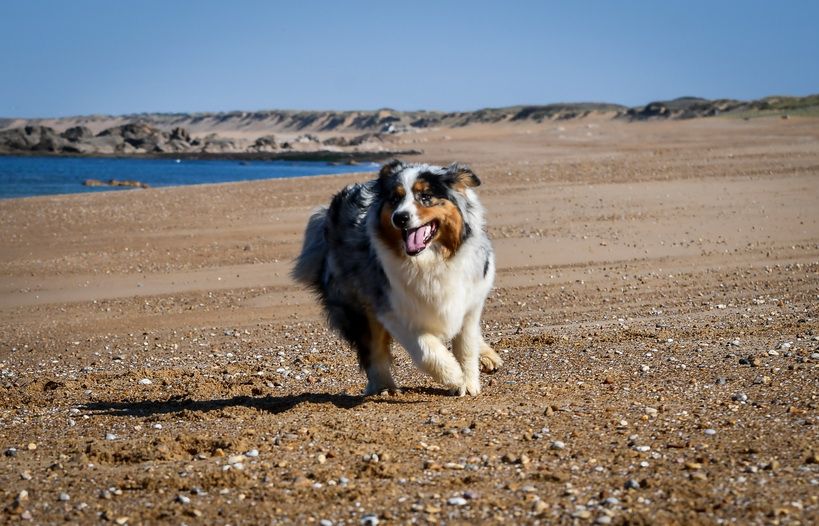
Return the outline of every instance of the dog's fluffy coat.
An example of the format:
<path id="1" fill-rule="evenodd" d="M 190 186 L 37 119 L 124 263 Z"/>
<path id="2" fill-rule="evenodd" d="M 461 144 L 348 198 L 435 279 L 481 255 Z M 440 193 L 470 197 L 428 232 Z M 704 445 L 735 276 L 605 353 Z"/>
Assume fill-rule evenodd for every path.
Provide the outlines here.
<path id="1" fill-rule="evenodd" d="M 495 269 L 493 249 L 484 229 L 483 209 L 473 189 L 481 183 L 469 167 L 459 164 L 442 167 L 393 161 L 382 168 L 377 179 L 361 184 L 351 184 L 333 197 L 330 207 L 317 210 L 308 221 L 302 251 L 293 270 L 293 277 L 312 288 L 320 298 L 330 323 L 357 351 L 359 362 L 368 379 L 365 395 L 396 389 L 391 373 L 390 343 L 393 338 L 405 348 L 416 365 L 436 380 L 459 394 L 477 395 L 480 391 L 479 370 L 493 371 L 502 364 L 501 359 L 483 340 L 480 329 L 480 318 L 485 300 L 493 284 Z M 452 340 L 452 353 L 444 345 Z"/>

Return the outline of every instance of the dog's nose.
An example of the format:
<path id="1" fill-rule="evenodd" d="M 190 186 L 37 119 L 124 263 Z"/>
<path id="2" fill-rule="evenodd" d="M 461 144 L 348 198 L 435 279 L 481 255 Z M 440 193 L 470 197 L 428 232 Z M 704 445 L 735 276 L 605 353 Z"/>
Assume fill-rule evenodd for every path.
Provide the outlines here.
<path id="1" fill-rule="evenodd" d="M 410 218 L 410 212 L 402 211 L 400 212 L 395 212 L 392 217 L 393 224 L 399 228 L 405 228 L 409 222 Z"/>

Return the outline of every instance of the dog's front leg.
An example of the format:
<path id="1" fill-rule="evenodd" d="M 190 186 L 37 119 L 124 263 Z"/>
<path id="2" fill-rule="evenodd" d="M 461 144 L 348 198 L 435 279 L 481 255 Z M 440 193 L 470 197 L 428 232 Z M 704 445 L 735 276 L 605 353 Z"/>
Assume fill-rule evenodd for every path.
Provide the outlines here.
<path id="1" fill-rule="evenodd" d="M 458 362 L 437 336 L 427 333 L 413 331 L 391 316 L 386 316 L 380 320 L 396 341 L 406 349 L 417 367 L 448 388 L 456 391 L 460 394 L 465 393 L 464 380 L 464 374 Z"/>
<path id="2" fill-rule="evenodd" d="M 479 378 L 482 337 L 480 331 L 480 318 L 481 308 L 467 313 L 461 331 L 453 340 L 453 353 L 464 371 L 464 384 L 459 393 L 462 397 L 465 393 L 474 396 L 480 394 L 480 382 Z"/>

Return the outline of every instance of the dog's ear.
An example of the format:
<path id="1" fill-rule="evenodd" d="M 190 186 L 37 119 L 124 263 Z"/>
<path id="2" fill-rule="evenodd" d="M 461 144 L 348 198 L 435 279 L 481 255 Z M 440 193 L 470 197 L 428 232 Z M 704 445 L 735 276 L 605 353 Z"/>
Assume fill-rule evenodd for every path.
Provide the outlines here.
<path id="1" fill-rule="evenodd" d="M 464 191 L 468 188 L 476 187 L 480 185 L 481 181 L 467 165 L 459 163 L 451 163 L 446 169 L 445 180 L 449 186 L 459 191 Z"/>
<path id="2" fill-rule="evenodd" d="M 393 159 L 387 163 L 382 166 L 379 172 L 379 179 L 383 179 L 391 176 L 400 171 L 404 167 L 404 163 L 397 159 Z"/>

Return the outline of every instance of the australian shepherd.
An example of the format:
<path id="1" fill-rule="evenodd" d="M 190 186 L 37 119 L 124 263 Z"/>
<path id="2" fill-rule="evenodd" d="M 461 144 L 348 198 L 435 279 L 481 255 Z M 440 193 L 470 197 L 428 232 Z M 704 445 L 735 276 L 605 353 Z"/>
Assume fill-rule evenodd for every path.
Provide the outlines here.
<path id="1" fill-rule="evenodd" d="M 480 323 L 481 313 L 495 276 L 494 252 L 484 229 L 484 211 L 474 190 L 481 182 L 466 165 L 454 164 L 444 167 L 393 161 L 383 166 L 377 179 L 348 186 L 334 196 L 329 208 L 322 207 L 311 216 L 307 225 L 303 247 L 292 274 L 294 278 L 317 292 L 331 326 L 356 349 L 360 366 L 368 377 L 365 395 L 398 390 L 391 374 L 390 344 L 393 338 L 406 349 L 416 366 L 457 395 L 477 395 L 480 391 L 479 371 L 492 372 L 502 365 L 501 357 L 483 340 Z"/>

